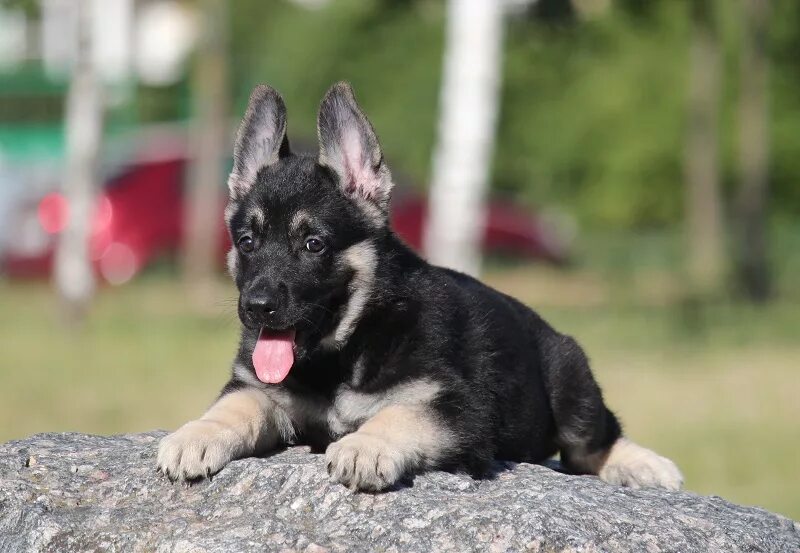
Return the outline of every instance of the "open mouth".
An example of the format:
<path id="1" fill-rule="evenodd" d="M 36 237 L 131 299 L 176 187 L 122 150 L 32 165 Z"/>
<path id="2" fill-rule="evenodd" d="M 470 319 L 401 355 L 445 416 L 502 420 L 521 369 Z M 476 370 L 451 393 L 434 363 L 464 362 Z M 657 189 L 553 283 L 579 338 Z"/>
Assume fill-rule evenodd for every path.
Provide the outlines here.
<path id="1" fill-rule="evenodd" d="M 260 381 L 269 384 L 276 384 L 284 380 L 290 371 L 294 363 L 295 330 L 276 331 L 265 328 L 261 328 L 252 356 L 252 360 L 256 375 Z"/>

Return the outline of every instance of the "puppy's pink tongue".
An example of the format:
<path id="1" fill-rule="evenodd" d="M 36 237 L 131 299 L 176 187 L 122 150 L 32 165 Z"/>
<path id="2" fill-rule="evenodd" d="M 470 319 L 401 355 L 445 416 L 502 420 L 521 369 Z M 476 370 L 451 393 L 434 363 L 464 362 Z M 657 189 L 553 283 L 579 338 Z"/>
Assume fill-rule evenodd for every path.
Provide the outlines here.
<path id="1" fill-rule="evenodd" d="M 252 355 L 252 362 L 259 380 L 265 383 L 273 384 L 281 382 L 288 374 L 294 362 L 294 356 L 293 349 L 295 334 L 294 330 L 282 332 L 274 332 L 266 329 L 262 329 Z"/>

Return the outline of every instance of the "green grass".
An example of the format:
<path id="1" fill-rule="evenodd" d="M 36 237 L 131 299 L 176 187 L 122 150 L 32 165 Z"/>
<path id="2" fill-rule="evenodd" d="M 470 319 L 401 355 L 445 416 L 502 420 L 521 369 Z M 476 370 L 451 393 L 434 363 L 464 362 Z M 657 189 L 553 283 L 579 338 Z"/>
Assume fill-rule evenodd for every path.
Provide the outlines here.
<path id="1" fill-rule="evenodd" d="M 621 416 L 630 437 L 674 459 L 685 473 L 688 490 L 719 495 L 740 503 L 759 505 L 800 520 L 800 401 L 800 310 L 797 304 L 776 303 L 765 309 L 723 304 L 705 310 L 700 318 L 690 317 L 669 301 L 669 279 L 654 277 L 644 281 L 658 284 L 638 290 L 635 279 L 626 281 L 629 301 L 620 301 L 617 287 L 602 275 L 582 270 L 564 272 L 528 267 L 489 272 L 488 281 L 534 305 L 557 328 L 578 338 L 586 349 L 611 407 Z M 0 441 L 22 437 L 38 431 L 74 430 L 96 433 L 113 433 L 175 427 L 198 414 L 212 401 L 227 378 L 237 339 L 234 290 L 222 281 L 204 303 L 212 308 L 199 308 L 175 280 L 148 277 L 121 288 L 101 290 L 85 328 L 67 330 L 59 320 L 50 290 L 44 284 L 0 284 Z"/>
<path id="2" fill-rule="evenodd" d="M 177 283 L 159 280 L 139 282 L 123 288 L 102 290 L 87 325 L 82 329 L 68 329 L 61 324 L 51 292 L 42 285 L 0 285 L 0 352 L 0 388 L 3 400 L 0 409 L 0 438 L 8 439 L 46 430 L 76 430 L 101 433 L 136 431 L 152 428 L 172 428 L 191 414 L 197 414 L 209 404 L 224 383 L 237 342 L 235 308 L 227 305 L 233 295 L 230 290 L 216 302 L 219 306 L 204 314 L 193 308 L 189 299 Z"/>

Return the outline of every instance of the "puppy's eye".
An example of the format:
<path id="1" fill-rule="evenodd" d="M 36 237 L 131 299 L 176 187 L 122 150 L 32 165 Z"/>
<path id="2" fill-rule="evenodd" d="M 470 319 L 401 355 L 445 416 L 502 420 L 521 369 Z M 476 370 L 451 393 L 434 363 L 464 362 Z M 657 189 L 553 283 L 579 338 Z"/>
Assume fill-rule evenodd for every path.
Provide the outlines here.
<path id="1" fill-rule="evenodd" d="M 306 240 L 305 247 L 309 252 L 314 253 L 319 253 L 326 247 L 322 240 L 316 237 L 311 237 Z"/>
<path id="2" fill-rule="evenodd" d="M 250 236 L 243 236 L 238 240 L 237 245 L 240 251 L 246 253 L 251 253 L 254 249 L 254 242 Z"/>

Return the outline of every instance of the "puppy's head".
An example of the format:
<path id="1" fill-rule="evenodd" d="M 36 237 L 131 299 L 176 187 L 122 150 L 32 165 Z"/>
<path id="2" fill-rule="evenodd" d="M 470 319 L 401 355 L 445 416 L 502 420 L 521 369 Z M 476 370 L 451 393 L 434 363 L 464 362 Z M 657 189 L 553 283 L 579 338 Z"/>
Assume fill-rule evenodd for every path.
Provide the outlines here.
<path id="1" fill-rule="evenodd" d="M 252 361 L 259 380 L 278 383 L 286 377 L 296 357 L 306 355 L 321 342 L 339 346 L 346 339 L 369 292 L 376 263 L 376 250 L 372 240 L 386 231 L 392 181 L 373 128 L 360 109 L 348 84 L 340 83 L 331 88 L 322 101 L 318 116 L 319 156 L 293 155 L 286 134 L 286 108 L 280 95 L 268 85 L 259 86 L 253 92 L 234 147 L 234 162 L 229 181 L 230 200 L 225 214 L 233 245 L 228 257 L 229 270 L 239 289 L 239 316 L 245 328 L 245 343 L 254 342 Z"/>

